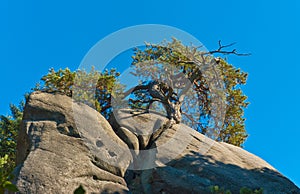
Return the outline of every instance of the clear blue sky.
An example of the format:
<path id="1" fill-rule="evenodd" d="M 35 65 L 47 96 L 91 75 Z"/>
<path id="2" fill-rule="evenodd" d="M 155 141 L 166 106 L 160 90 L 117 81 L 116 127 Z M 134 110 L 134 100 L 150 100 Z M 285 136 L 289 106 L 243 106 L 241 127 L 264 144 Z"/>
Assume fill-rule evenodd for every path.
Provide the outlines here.
<path id="1" fill-rule="evenodd" d="M 238 42 L 236 46 L 238 50 L 252 53 L 251 57 L 230 57 L 228 61 L 249 73 L 248 83 L 244 91 L 249 97 L 251 104 L 246 111 L 247 129 L 250 135 L 245 145 L 245 149 L 263 158 L 300 187 L 300 170 L 299 166 L 300 156 L 299 147 L 300 128 L 298 123 L 300 106 L 299 78 L 300 66 L 298 58 L 300 49 L 300 1 L 261 1 L 257 0 L 247 1 L 186 1 L 175 0 L 171 1 L 105 1 L 53 1 L 17 1 L 1 0 L 0 5 L 0 46 L 1 66 L 0 77 L 1 81 L 0 114 L 8 114 L 8 103 L 17 103 L 25 92 L 31 89 L 42 75 L 46 74 L 50 67 L 59 68 L 69 67 L 73 70 L 77 68 L 80 62 L 88 50 L 101 39 L 113 32 L 125 27 L 141 24 L 161 24 L 173 26 L 188 32 L 201 41 L 210 50 L 216 48 L 218 39 L 225 43 Z"/>

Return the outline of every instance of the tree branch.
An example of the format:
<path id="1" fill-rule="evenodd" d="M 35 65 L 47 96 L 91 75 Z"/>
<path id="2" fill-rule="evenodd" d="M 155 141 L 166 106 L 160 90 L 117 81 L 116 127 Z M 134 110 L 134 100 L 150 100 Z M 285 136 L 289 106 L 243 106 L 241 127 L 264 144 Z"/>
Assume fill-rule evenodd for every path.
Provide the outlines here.
<path id="1" fill-rule="evenodd" d="M 122 94 L 125 96 L 123 98 L 127 97 L 129 95 L 133 92 L 139 90 L 145 90 L 149 89 L 149 84 L 145 85 L 141 85 L 135 86 L 131 88 Z"/>
<path id="2" fill-rule="evenodd" d="M 192 117 L 192 116 L 184 112 L 181 113 L 181 114 L 186 116 L 192 123 L 193 124 L 201 124 L 201 122 L 195 121 Z"/>
<path id="3" fill-rule="evenodd" d="M 239 56 L 248 56 L 252 54 L 250 53 L 238 53 L 236 49 L 234 49 L 230 51 L 222 50 L 224 49 L 232 46 L 236 44 L 237 43 L 232 43 L 227 45 L 223 45 L 221 44 L 221 40 L 218 41 L 219 48 L 217 50 L 209 51 L 208 54 L 212 54 L 217 53 L 226 55 L 231 54 L 233 54 Z"/>

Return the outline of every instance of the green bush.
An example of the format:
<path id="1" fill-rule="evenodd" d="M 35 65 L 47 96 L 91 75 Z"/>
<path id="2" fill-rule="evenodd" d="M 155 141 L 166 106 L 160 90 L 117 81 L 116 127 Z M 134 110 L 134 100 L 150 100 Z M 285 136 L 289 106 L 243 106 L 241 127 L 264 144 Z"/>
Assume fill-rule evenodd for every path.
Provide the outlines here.
<path id="1" fill-rule="evenodd" d="M 217 185 L 213 186 L 211 186 L 210 189 L 211 193 L 216 194 L 231 194 L 231 191 L 227 190 L 226 191 L 223 187 L 221 188 Z"/>
<path id="2" fill-rule="evenodd" d="M 114 69 L 106 70 L 103 72 L 96 71 L 93 67 L 88 73 L 84 70 L 79 70 L 72 72 L 69 68 L 64 69 L 60 69 L 56 72 L 53 68 L 49 70 L 49 73 L 41 78 L 43 84 L 38 84 L 34 90 L 42 91 L 52 93 L 61 93 L 71 97 L 75 100 L 86 104 L 97 110 L 99 112 L 106 118 L 108 119 L 112 111 L 111 106 L 112 96 L 117 94 L 122 90 L 123 86 L 119 84 L 117 79 L 120 74 Z"/>

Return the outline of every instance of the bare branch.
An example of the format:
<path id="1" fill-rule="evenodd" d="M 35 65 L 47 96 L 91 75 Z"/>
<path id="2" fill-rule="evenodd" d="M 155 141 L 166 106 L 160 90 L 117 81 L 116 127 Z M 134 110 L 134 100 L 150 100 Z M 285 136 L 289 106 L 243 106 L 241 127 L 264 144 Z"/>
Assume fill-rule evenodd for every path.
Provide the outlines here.
<path id="1" fill-rule="evenodd" d="M 224 48 L 230 47 L 236 44 L 236 42 L 226 45 L 222 45 L 221 42 L 221 40 L 218 41 L 219 47 L 218 51 L 219 50 L 222 50 Z"/>
<path id="2" fill-rule="evenodd" d="M 230 51 L 222 50 L 224 49 L 232 46 L 236 44 L 235 42 L 227 45 L 222 45 L 221 40 L 218 41 L 219 48 L 216 50 L 210 51 L 206 54 L 212 54 L 217 53 L 226 55 L 233 54 L 239 56 L 248 56 L 252 54 L 250 53 L 238 53 L 236 49 L 234 49 Z"/>

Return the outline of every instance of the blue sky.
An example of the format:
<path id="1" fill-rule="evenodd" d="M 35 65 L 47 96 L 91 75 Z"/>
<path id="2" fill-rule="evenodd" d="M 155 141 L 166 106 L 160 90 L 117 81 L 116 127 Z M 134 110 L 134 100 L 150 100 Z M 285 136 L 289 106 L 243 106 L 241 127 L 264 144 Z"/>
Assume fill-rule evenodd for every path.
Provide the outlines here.
<path id="1" fill-rule="evenodd" d="M 252 52 L 251 57 L 229 57 L 229 62 L 249 73 L 249 79 L 244 91 L 249 97 L 251 104 L 246 111 L 246 124 L 247 130 L 250 135 L 245 145 L 245 149 L 263 158 L 300 187 L 300 174 L 299 161 L 300 157 L 299 146 L 300 128 L 298 123 L 300 106 L 299 77 L 300 69 L 298 57 L 300 49 L 300 12 L 300 2 L 295 0 L 285 1 L 261 1 L 257 0 L 247 1 L 181 1 L 177 0 L 169 1 L 60 1 L 14 1 L 2 0 L 0 4 L 0 46 L 1 66 L 0 77 L 1 81 L 0 108 L 0 114 L 8 114 L 8 103 L 16 103 L 22 99 L 22 95 L 33 87 L 42 75 L 46 74 L 50 67 L 77 69 L 84 56 L 92 46 L 107 35 L 125 27 L 142 24 L 160 24 L 172 26 L 184 30 L 199 39 L 210 51 L 217 47 L 217 41 L 221 40 L 225 43 L 237 42 L 236 48 L 242 52 Z"/>

